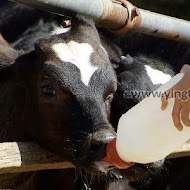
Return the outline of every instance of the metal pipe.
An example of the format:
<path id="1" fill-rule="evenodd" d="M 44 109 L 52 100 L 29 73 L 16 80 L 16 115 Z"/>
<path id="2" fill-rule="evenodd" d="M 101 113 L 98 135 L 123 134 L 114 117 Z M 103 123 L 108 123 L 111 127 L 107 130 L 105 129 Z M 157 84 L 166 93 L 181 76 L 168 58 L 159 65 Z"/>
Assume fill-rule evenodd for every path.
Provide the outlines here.
<path id="1" fill-rule="evenodd" d="M 41 9 L 58 14 L 63 15 L 68 15 L 70 16 L 75 14 L 78 13 L 90 16 L 98 23 L 109 29 L 115 29 L 119 28 L 124 25 L 126 21 L 128 18 L 128 13 L 125 7 L 123 7 L 119 1 L 111 0 L 10 0 L 17 3 L 21 3 L 29 6 Z"/>
<path id="2" fill-rule="evenodd" d="M 41 9 L 58 14 L 63 15 L 63 14 L 72 15 L 76 13 L 79 13 L 89 15 L 97 19 L 101 17 L 103 13 L 103 1 L 101 0 L 58 0 L 10 0 L 19 3 L 20 3 L 33 7 Z"/>
<path id="3" fill-rule="evenodd" d="M 159 14 L 144 10 L 140 9 L 140 13 L 142 18 L 139 29 L 137 29 L 137 31 L 142 33 L 158 37 L 174 40 L 181 41 L 188 43 L 190 43 L 190 22 L 189 22 L 185 20 L 179 19 L 172 17 Z"/>
<path id="4" fill-rule="evenodd" d="M 96 20 L 97 25 L 102 26 L 116 33 L 121 33 L 125 34 L 129 31 L 134 31 L 143 33 L 154 36 L 190 43 L 190 22 L 183 20 L 159 14 L 137 8 L 127 1 L 125 0 L 12 0 L 12 1 L 24 4 L 58 14 L 70 15 L 78 13 L 88 15 L 92 17 Z"/>

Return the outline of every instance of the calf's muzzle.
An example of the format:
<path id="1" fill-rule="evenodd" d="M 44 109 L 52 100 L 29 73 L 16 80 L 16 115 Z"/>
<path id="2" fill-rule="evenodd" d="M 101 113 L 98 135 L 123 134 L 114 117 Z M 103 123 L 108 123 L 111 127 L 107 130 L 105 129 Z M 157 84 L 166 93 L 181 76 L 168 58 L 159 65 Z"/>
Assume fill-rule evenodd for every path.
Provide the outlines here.
<path id="1" fill-rule="evenodd" d="M 91 139 L 91 143 L 97 145 L 104 145 L 108 143 L 116 138 L 116 132 L 111 128 L 109 128 L 106 126 L 102 127 L 100 127 L 100 129 L 95 132 L 91 134 L 90 135 Z"/>

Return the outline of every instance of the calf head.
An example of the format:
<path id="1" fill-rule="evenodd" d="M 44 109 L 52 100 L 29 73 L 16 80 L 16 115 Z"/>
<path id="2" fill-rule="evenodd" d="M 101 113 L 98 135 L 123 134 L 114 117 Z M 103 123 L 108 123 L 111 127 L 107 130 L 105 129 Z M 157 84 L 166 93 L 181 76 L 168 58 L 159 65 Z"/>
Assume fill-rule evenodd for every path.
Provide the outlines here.
<path id="1" fill-rule="evenodd" d="M 76 165 L 85 166 L 93 165 L 93 161 L 100 160 L 105 154 L 105 145 L 115 138 L 115 132 L 109 122 L 110 108 L 111 101 L 116 88 L 116 76 L 110 64 L 108 56 L 105 50 L 101 45 L 98 33 L 92 20 L 80 17 L 74 19 L 72 28 L 69 32 L 52 36 L 50 39 L 42 39 L 36 43 L 35 51 L 15 57 L 15 63 L 1 69 L 1 83 L 9 81 L 13 85 L 22 90 L 21 100 L 22 108 L 19 112 L 18 123 L 15 123 L 16 127 L 21 129 L 25 137 L 37 140 L 42 145 L 64 157 L 67 160 L 72 162 Z"/>

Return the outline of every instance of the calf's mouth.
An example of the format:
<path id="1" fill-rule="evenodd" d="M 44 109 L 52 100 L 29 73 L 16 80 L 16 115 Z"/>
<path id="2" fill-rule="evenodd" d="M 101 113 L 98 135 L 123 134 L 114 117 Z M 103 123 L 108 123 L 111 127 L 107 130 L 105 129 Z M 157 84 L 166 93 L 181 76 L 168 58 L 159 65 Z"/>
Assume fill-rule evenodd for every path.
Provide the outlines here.
<path id="1" fill-rule="evenodd" d="M 94 175 L 103 175 L 110 176 L 117 179 L 124 178 L 132 182 L 146 180 L 155 176 L 161 172 L 163 168 L 163 166 L 164 160 L 148 164 L 140 164 L 136 163 L 136 164 L 132 166 L 127 169 L 120 169 L 114 166 L 113 164 L 102 160 L 106 154 L 106 146 L 105 144 L 102 148 L 102 155 L 99 160 L 97 160 L 93 161 L 87 168 L 86 166 L 87 171 Z M 96 153 L 96 151 L 93 152 Z"/>

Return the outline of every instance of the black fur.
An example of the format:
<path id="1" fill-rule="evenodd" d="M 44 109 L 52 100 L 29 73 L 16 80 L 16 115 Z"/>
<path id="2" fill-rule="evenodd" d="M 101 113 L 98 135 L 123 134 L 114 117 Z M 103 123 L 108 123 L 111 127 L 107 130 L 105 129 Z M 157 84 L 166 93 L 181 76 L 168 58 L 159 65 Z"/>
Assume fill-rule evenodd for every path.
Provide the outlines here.
<path id="1" fill-rule="evenodd" d="M 106 31 L 100 31 L 101 40 L 98 35 L 88 28 L 94 28 L 90 21 L 83 18 L 80 22 L 74 23 L 74 27 L 78 27 L 81 23 L 85 27 L 80 29 L 84 35 L 82 40 L 77 30 L 72 29 L 72 36 L 68 36 L 63 40 L 68 40 L 71 37 L 79 42 L 82 41 L 93 43 L 94 45 L 102 43 L 108 54 L 111 62 L 115 68 L 118 79 L 118 89 L 115 95 L 112 105 L 112 112 L 111 121 L 116 129 L 119 117 L 129 109 L 138 103 L 141 99 L 134 97 L 133 99 L 126 97 L 126 92 L 132 90 L 153 90 L 158 86 L 154 86 L 145 72 L 144 65 L 150 65 L 164 72 L 172 75 L 179 70 L 180 66 L 176 64 L 179 60 L 181 65 L 187 61 L 189 56 L 187 45 L 181 45 L 172 42 L 155 39 L 144 36 L 139 38 L 139 36 L 117 37 Z M 111 78 L 116 79 L 109 64 L 98 71 L 92 80 L 92 92 L 88 93 L 82 84 L 77 80 L 78 74 L 77 68 L 65 64 L 65 69 L 62 69 L 60 65 L 56 65 L 52 62 L 56 60 L 51 60 L 43 69 L 47 73 L 55 70 L 56 72 L 52 74 L 62 76 L 58 82 L 62 83 L 73 96 L 78 98 L 71 100 L 75 103 L 69 106 L 74 107 L 80 106 L 83 108 L 71 110 L 75 114 L 76 120 L 86 125 L 80 125 L 80 130 L 84 132 L 91 133 L 93 128 L 88 128 L 89 124 L 94 126 L 105 127 L 101 124 L 106 124 L 106 128 L 110 126 L 105 114 L 105 108 L 102 108 L 103 102 L 98 96 L 102 96 L 105 87 Z M 9 42 L 13 42 L 13 46 L 17 49 L 22 49 L 26 52 L 32 52 L 19 58 L 21 65 L 27 61 L 35 62 L 38 58 L 34 52 L 34 45 L 40 38 L 49 38 L 52 27 L 52 21 L 54 21 L 54 16 L 50 16 L 40 11 L 22 6 L 6 2 L 3 0 L 0 5 L 2 11 L 0 14 L 0 30 L 3 35 Z M 132 168 L 125 173 L 116 172 L 111 180 L 118 175 L 122 175 L 131 180 L 136 182 L 137 179 L 146 177 L 149 179 L 150 173 L 157 174 L 157 171 L 153 165 L 147 166 L 137 165 L 136 169 Z M 17 121 L 23 110 L 21 99 L 16 99 L 15 103 L 10 108 L 9 101 L 3 102 L 4 98 L 2 95 L 2 105 L 8 110 L 4 113 L 3 117 L 11 116 L 12 120 Z M 50 40 L 42 40 L 35 46 L 38 52 L 47 47 L 46 45 L 56 41 L 63 41 L 62 36 L 55 37 Z M 45 181 L 51 181 L 50 185 L 46 184 L 48 190 L 55 185 L 54 183 L 63 185 L 65 183 L 61 180 L 46 180 L 52 175 L 48 172 L 40 172 L 40 174 Z M 92 160 L 101 158 L 104 153 L 104 149 L 100 154 L 95 156 L 93 151 L 99 149 L 99 146 L 94 146 L 92 152 L 88 152 L 93 156 L 86 159 L 90 164 Z M 32 84 L 30 75 L 27 76 L 26 70 L 32 69 L 29 62 L 23 69 L 23 76 L 26 75 L 28 85 Z M 58 144 L 54 144 L 49 140 L 49 144 L 47 143 L 48 135 L 45 130 L 46 136 L 46 146 L 52 150 L 59 147 L 61 140 Z M 133 182 L 133 186 L 138 189 L 147 189 L 143 183 Z M 12 84 L 9 84 L 7 94 L 13 94 L 14 90 Z M 64 171 L 60 172 L 55 171 L 54 176 L 61 176 L 68 174 Z M 17 137 L 25 135 L 22 130 L 15 130 Z M 65 82 L 65 76 L 73 81 L 72 86 Z M 30 132 L 26 139 L 30 138 L 39 140 L 40 136 L 31 136 Z M 162 62 L 154 57 L 162 57 L 169 65 Z M 178 53 L 178 50 L 180 55 L 185 56 L 175 59 L 174 55 Z M 129 182 L 122 182 L 122 188 L 125 189 Z M 12 140 L 14 133 L 9 131 L 5 133 L 10 134 L 10 140 Z M 99 75 L 103 76 L 97 85 L 96 81 Z M 19 110 L 17 115 L 11 114 L 15 109 Z M 81 114 L 85 114 L 87 119 L 81 120 Z M 87 93 L 90 97 L 94 97 L 94 101 L 86 98 Z M 97 58 L 92 60 L 97 65 L 99 60 Z M 43 67 L 42 65 L 35 68 L 39 71 Z M 81 186 L 69 187 L 71 188 L 81 189 Z M 0 77 L 6 79 L 6 72 Z M 149 186 L 153 189 L 157 189 L 150 183 Z M 105 54 L 100 50 L 97 51 L 101 55 Z M 100 110 L 94 109 L 101 104 Z M 163 50 L 167 45 L 169 48 L 164 52 Z M 16 91 L 18 97 L 22 91 Z M 59 22 L 60 18 L 56 17 L 56 22 Z M 83 146 L 83 144 L 78 143 L 79 148 Z M 104 61 L 107 63 L 109 62 L 106 57 Z M 4 16 L 5 12 L 10 17 Z M 154 181 L 160 183 L 160 179 Z M 43 140 L 40 144 L 44 145 Z M 133 171 L 136 173 L 134 178 Z M 111 43 L 109 38 L 111 34 Z M 148 57 L 154 55 L 153 58 Z M 32 80 L 36 80 L 34 76 Z M 5 88 L 2 84 L 1 88 Z M 27 92 L 29 96 L 31 92 Z M 97 117 L 101 114 L 101 118 Z M 138 54 L 144 54 L 147 56 L 141 55 Z M 33 127 L 28 125 L 28 128 Z M 45 136 L 42 131 L 42 136 Z M 58 138 L 56 133 L 55 138 Z M 179 49 L 174 48 L 177 46 Z M 32 107 L 32 102 L 30 102 Z M 36 111 L 34 107 L 34 112 Z"/>

